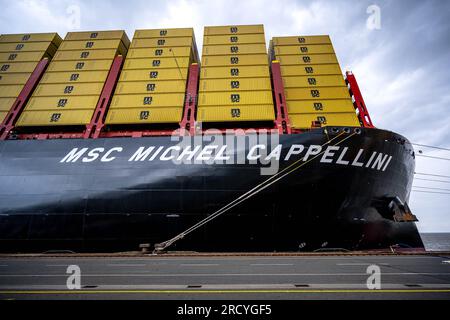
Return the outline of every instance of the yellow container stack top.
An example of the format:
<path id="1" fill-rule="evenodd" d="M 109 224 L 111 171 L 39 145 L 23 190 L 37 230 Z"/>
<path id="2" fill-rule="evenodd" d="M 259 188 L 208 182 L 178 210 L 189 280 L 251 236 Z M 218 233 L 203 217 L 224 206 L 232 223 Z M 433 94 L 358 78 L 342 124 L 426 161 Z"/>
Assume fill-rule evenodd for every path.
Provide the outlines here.
<path id="1" fill-rule="evenodd" d="M 354 107 L 345 82 L 330 39 L 328 35 L 320 35 L 316 36 L 304 36 L 274 37 L 270 44 L 269 50 L 271 58 L 280 62 L 281 71 L 291 126 L 295 128 L 310 128 L 313 121 L 318 121 L 323 125 L 352 126 L 360 126 Z"/>
<path id="2" fill-rule="evenodd" d="M 204 122 L 257 121 L 267 121 L 275 118 L 268 59 L 263 25 L 240 25 L 236 26 L 216 26 L 204 28 L 204 35 L 202 57 L 202 65 L 200 77 L 197 121 Z"/>
<path id="3" fill-rule="evenodd" d="M 32 33 L 30 34 L 8 34 L 0 35 L 0 123 L 3 121 L 34 70 L 38 64 L 43 58 L 47 58 L 51 59 L 54 55 L 62 40 L 57 33 Z"/>
<path id="4" fill-rule="evenodd" d="M 162 29 L 140 30 L 136 31 L 129 51 L 106 118 L 106 124 L 114 125 L 121 124 L 178 123 L 182 118 L 189 67 L 192 63 L 198 63 L 198 55 L 193 28 L 176 28 L 172 29 Z"/>
<path id="5" fill-rule="evenodd" d="M 69 32 L 59 47 L 50 64 L 15 126 L 21 127 L 30 126 L 55 126 L 84 125 L 89 124 L 106 80 L 114 58 L 118 55 L 126 55 L 130 42 L 124 30 L 111 31 Z"/>

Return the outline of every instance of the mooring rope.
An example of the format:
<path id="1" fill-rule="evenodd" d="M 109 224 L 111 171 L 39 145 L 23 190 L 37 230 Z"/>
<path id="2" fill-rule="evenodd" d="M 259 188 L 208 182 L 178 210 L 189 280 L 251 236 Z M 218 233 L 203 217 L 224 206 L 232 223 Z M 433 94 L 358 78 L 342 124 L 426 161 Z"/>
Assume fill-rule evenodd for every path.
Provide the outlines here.
<path id="1" fill-rule="evenodd" d="M 279 172 L 275 174 L 245 193 L 210 215 L 174 237 L 164 242 L 155 245 L 154 253 L 161 251 L 172 245 L 175 242 L 183 238 L 187 235 L 236 206 L 257 194 L 278 181 L 312 161 L 323 154 L 326 150 L 319 153 L 308 160 L 295 167 L 295 165 L 302 161 L 303 156 Z M 342 132 L 322 145 L 321 148 L 344 134 L 344 132 Z M 353 133 L 336 143 L 334 146 L 338 145 L 357 133 Z M 292 166 L 294 168 L 288 171 Z"/>

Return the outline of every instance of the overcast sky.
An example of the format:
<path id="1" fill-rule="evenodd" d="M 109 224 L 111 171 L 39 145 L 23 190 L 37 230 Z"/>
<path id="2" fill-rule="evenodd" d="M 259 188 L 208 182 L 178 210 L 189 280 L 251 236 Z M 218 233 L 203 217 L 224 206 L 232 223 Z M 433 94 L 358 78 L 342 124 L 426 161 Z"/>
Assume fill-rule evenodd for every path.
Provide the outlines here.
<path id="1" fill-rule="evenodd" d="M 329 34 L 343 70 L 352 70 L 357 78 L 373 122 L 378 127 L 394 131 L 406 136 L 411 142 L 450 148 L 450 1 L 357 1 L 231 0 L 201 0 L 197 1 L 177 0 L 163 1 L 141 0 L 102 1 L 48 0 L 0 0 L 0 33 L 58 32 L 63 38 L 67 31 L 90 30 L 125 29 L 131 40 L 135 29 L 183 27 L 194 27 L 199 51 L 202 45 L 203 27 L 209 25 L 252 24 L 264 24 L 267 42 L 273 36 Z M 444 231 L 450 232 L 450 194 L 412 192 L 410 203 L 413 213 L 417 215 L 420 221 L 418 225 L 421 232 Z M 450 176 L 450 161 L 417 157 L 416 172 Z M 450 178 L 417 175 L 416 178 L 440 180 L 448 182 L 415 180 L 414 186 L 438 189 L 421 189 L 427 191 L 450 193 Z M 450 152 L 423 148 L 423 154 L 450 158 Z M 380 9 L 380 20 L 377 19 L 376 8 Z"/>

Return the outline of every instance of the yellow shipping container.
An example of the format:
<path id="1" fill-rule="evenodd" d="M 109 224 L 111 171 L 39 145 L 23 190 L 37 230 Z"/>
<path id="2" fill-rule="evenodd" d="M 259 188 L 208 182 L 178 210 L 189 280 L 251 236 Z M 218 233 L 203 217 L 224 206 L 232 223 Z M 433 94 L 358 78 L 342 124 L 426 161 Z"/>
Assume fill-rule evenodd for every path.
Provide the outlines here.
<path id="1" fill-rule="evenodd" d="M 325 76 L 287 76 L 283 77 L 283 83 L 285 88 L 299 88 L 303 87 L 307 88 L 312 87 L 331 87 L 346 86 L 344 79 L 341 75 L 327 75 Z"/>
<path id="2" fill-rule="evenodd" d="M 116 109 L 109 110 L 106 120 L 106 124 L 128 124 L 151 123 L 178 123 L 182 119 L 183 108 L 179 107 L 180 108 L 138 108 Z"/>
<path id="3" fill-rule="evenodd" d="M 104 85 L 103 81 L 102 83 L 77 83 L 55 84 L 42 84 L 38 85 L 33 94 L 34 97 L 57 96 L 81 96 L 100 95 Z"/>
<path id="4" fill-rule="evenodd" d="M 87 50 L 65 51 L 58 51 L 53 58 L 52 61 L 68 61 L 75 60 L 73 61 L 96 60 L 113 60 L 118 53 L 118 49 L 105 49 L 103 50 Z"/>
<path id="5" fill-rule="evenodd" d="M 181 57 L 179 58 L 159 58 L 147 59 L 149 58 L 141 59 L 126 59 L 123 69 L 125 70 L 138 69 L 159 68 L 157 69 L 172 68 L 189 68 L 191 58 L 187 57 Z"/>
<path id="6" fill-rule="evenodd" d="M 130 41 L 128 37 L 125 32 L 126 31 L 120 30 L 114 30 L 110 31 L 98 31 L 76 32 L 68 32 L 63 40 L 69 41 L 90 40 L 100 40 L 119 39 L 123 42 L 126 47 L 129 47 Z"/>
<path id="7" fill-rule="evenodd" d="M 330 36 L 326 35 L 315 35 L 313 36 L 296 36 L 278 37 L 274 37 L 272 38 L 273 44 L 273 46 L 294 45 L 300 45 L 307 44 L 305 45 L 314 44 L 331 44 Z"/>
<path id="8" fill-rule="evenodd" d="M 13 52 L 15 53 L 8 52 L 4 53 L 0 53 L 0 63 L 5 62 L 37 62 L 48 56 L 45 52 L 39 51 L 35 51 L 37 52 Z"/>
<path id="9" fill-rule="evenodd" d="M 342 77 L 342 72 L 340 68 L 339 64 L 322 64 L 320 65 L 298 66 L 281 66 L 281 72 L 283 77 L 288 76 L 299 76 L 320 75 L 341 75 Z"/>
<path id="10" fill-rule="evenodd" d="M 7 113 L 10 110 L 16 99 L 17 98 L 0 98 L 0 111 L 5 112 Z"/>
<path id="11" fill-rule="evenodd" d="M 264 78 L 254 78 L 222 79 L 204 80 L 200 80 L 200 84 L 199 89 L 200 92 L 223 91 L 232 91 L 230 90 L 239 91 L 267 90 L 272 90 L 270 77 Z"/>
<path id="12" fill-rule="evenodd" d="M 281 55 L 288 55 L 303 54 L 301 55 L 310 54 L 333 54 L 335 53 L 332 45 L 328 44 L 322 44 L 320 45 L 303 45 L 305 46 L 300 45 L 282 46 L 274 47 L 274 51 L 276 56 Z"/>
<path id="13" fill-rule="evenodd" d="M 49 42 L 31 42 L 29 43 L 0 43 L 0 52 L 9 52 L 13 53 L 20 52 L 31 52 L 40 51 L 45 52 L 46 50 L 49 54 L 53 55 L 56 51 L 57 47 Z"/>
<path id="14" fill-rule="evenodd" d="M 176 80 L 174 81 L 147 81 L 119 82 L 115 90 L 115 94 L 142 94 L 167 93 L 184 93 L 186 88 L 186 82 L 182 80 Z"/>
<path id="15" fill-rule="evenodd" d="M 32 73 L 7 73 L 5 74 L 1 74 L 0 77 L 0 85 L 21 85 L 25 84 L 28 80 L 31 74 Z"/>
<path id="16" fill-rule="evenodd" d="M 29 73 L 33 72 L 37 65 L 37 62 L 18 62 L 16 63 L 6 63 L 0 64 L 0 74 L 7 73 Z"/>
<path id="17" fill-rule="evenodd" d="M 287 107 L 290 114 L 303 113 L 330 113 L 351 112 L 355 112 L 355 110 L 351 99 L 345 98 L 347 99 L 321 100 L 297 100 L 287 101 Z"/>
<path id="18" fill-rule="evenodd" d="M 268 58 L 266 54 L 257 54 L 253 55 L 243 55 L 235 56 L 231 55 L 221 56 L 202 56 L 202 67 L 223 66 L 242 66 L 259 65 L 263 65 L 268 66 Z"/>
<path id="19" fill-rule="evenodd" d="M 204 45 L 203 48 L 203 56 L 216 55 L 230 55 L 253 54 L 266 54 L 266 48 L 265 44 L 238 44 L 234 45 L 212 45 L 208 46 Z"/>
<path id="20" fill-rule="evenodd" d="M 309 55 L 278 55 L 277 58 L 281 65 L 285 66 L 290 65 L 298 65 L 321 64 L 337 64 L 338 62 L 337 58 L 335 54 L 313 54 Z"/>
<path id="21" fill-rule="evenodd" d="M 193 57 L 193 53 L 192 48 L 188 47 L 175 47 L 173 48 L 130 48 L 127 54 L 127 59 L 132 58 L 151 58 L 155 57 L 158 58 L 181 57 Z"/>
<path id="22" fill-rule="evenodd" d="M 21 91 L 23 87 L 23 85 L 0 85 L 0 97 L 6 97 L 17 98 Z"/>
<path id="23" fill-rule="evenodd" d="M 259 34 L 255 34 L 235 35 L 223 35 L 205 36 L 204 38 L 203 45 L 222 45 L 245 44 L 265 44 L 265 37 L 263 33 Z"/>
<path id="24" fill-rule="evenodd" d="M 270 77 L 269 68 L 268 66 L 247 66 L 237 67 L 212 67 L 202 68 L 200 71 L 200 79 L 212 79 L 240 78 L 249 78 L 266 77 Z"/>
<path id="25" fill-rule="evenodd" d="M 32 97 L 28 103 L 26 107 L 25 111 L 34 110 L 72 110 L 77 109 L 94 110 L 96 106 L 100 96 L 75 96 L 73 97 Z"/>
<path id="26" fill-rule="evenodd" d="M 62 41 L 61 37 L 56 33 L 31 33 L 29 34 L 6 34 L 0 35 L 0 43 L 9 43 L 28 42 L 50 42 L 58 46 Z"/>
<path id="27" fill-rule="evenodd" d="M 172 69 L 165 69 L 157 70 L 153 69 L 143 70 L 126 70 L 122 71 L 119 81 L 145 81 L 152 80 L 150 81 L 163 80 L 187 80 L 188 68 L 182 68 L 178 69 L 174 68 Z"/>
<path id="28" fill-rule="evenodd" d="M 214 35 L 245 34 L 253 34 L 264 33 L 264 28 L 262 24 L 258 25 L 240 25 L 218 26 L 212 26 L 204 27 L 204 35 L 206 36 L 210 35 Z"/>
<path id="29" fill-rule="evenodd" d="M 197 115 L 197 121 L 206 122 L 216 122 L 239 121 L 267 121 L 274 120 L 275 116 L 274 107 L 271 103 L 266 105 L 232 106 L 234 105 L 223 106 L 223 105 L 207 107 L 199 107 Z"/>
<path id="30" fill-rule="evenodd" d="M 109 71 L 112 64 L 112 60 L 92 60 L 88 61 L 52 61 L 46 71 L 47 72 L 71 71 L 100 71 L 105 70 Z"/>
<path id="31" fill-rule="evenodd" d="M 86 83 L 101 82 L 105 82 L 109 71 L 83 71 L 79 72 L 73 71 L 71 72 L 46 72 L 40 81 L 40 84 L 45 84 L 68 83 Z"/>
<path id="32" fill-rule="evenodd" d="M 150 29 L 136 30 L 133 39 L 148 38 L 158 38 L 165 37 L 163 38 L 180 37 L 192 37 L 194 36 L 194 32 L 193 28 L 169 28 L 167 29 Z"/>
<path id="33" fill-rule="evenodd" d="M 24 111 L 21 115 L 16 125 L 17 127 L 32 126 L 48 126 L 71 125 L 86 125 L 90 123 L 93 114 L 93 110 L 59 110 L 55 111 Z"/>
<path id="34" fill-rule="evenodd" d="M 199 99 L 198 106 L 215 106 L 238 105 L 236 106 L 245 105 L 256 105 L 273 104 L 273 99 L 271 91 L 259 91 L 245 92 L 230 91 L 226 92 L 201 92 L 199 95 Z"/>
<path id="35" fill-rule="evenodd" d="M 323 126 L 354 126 L 358 127 L 361 126 L 355 113 L 352 113 L 339 113 L 317 114 L 310 113 L 306 114 L 290 114 L 289 117 L 291 124 L 292 128 L 310 128 L 313 121 L 317 121 L 321 122 Z"/>
<path id="36" fill-rule="evenodd" d="M 183 93 L 153 94 L 150 93 L 146 94 L 142 94 L 114 95 L 109 109 L 126 108 L 145 107 L 149 108 L 168 107 L 183 107 L 184 103 L 185 94 Z"/>
<path id="37" fill-rule="evenodd" d="M 64 51 L 85 50 L 118 49 L 120 54 L 125 55 L 128 50 L 120 39 L 118 40 L 102 40 L 70 41 L 63 41 L 59 47 L 59 51 Z"/>
<path id="38" fill-rule="evenodd" d="M 165 48 L 178 47 L 189 47 L 193 46 L 193 37 L 177 37 L 175 38 L 155 38 L 135 39 L 132 41 L 131 48 L 153 48 L 157 47 L 157 48 L 161 47 Z"/>
<path id="39" fill-rule="evenodd" d="M 307 88 L 291 88 L 285 89 L 285 96 L 286 100 L 308 100 L 331 99 L 344 99 L 346 98 L 351 99 L 349 92 L 346 86 L 341 87 L 329 87 Z"/>

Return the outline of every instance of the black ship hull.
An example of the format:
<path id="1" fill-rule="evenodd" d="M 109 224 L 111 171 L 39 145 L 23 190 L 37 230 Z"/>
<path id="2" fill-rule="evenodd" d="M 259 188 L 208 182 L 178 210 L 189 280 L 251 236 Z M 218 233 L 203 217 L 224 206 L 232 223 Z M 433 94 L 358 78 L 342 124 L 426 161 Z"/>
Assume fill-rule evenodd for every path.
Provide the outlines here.
<path id="1" fill-rule="evenodd" d="M 206 141 L 193 158 L 196 163 L 189 162 L 189 152 L 180 158 L 184 163 L 174 162 L 184 149 L 172 148 L 171 153 L 164 152 L 179 143 L 169 137 L 43 140 L 0 141 L 0 251 L 38 251 L 54 249 L 68 249 L 77 251 L 136 250 L 140 243 L 160 243 L 178 234 L 286 168 L 289 173 L 230 210 L 186 236 L 171 247 L 172 250 L 218 251 L 285 251 L 314 250 L 322 248 L 345 248 L 351 250 L 384 248 L 397 244 L 418 248 L 424 247 L 414 222 L 395 220 L 390 205 L 395 198 L 407 204 L 414 174 L 414 155 L 412 146 L 405 138 L 394 133 L 377 129 L 349 128 L 322 128 L 301 134 L 281 135 L 277 143 L 261 143 L 256 147 L 248 141 L 244 147 L 223 143 L 205 151 Z M 266 155 L 270 163 L 261 163 Z M 263 150 L 268 152 L 265 156 L 258 156 Z M 244 139 L 251 140 L 253 135 L 246 135 Z M 260 174 L 265 167 L 269 174 Z"/>

